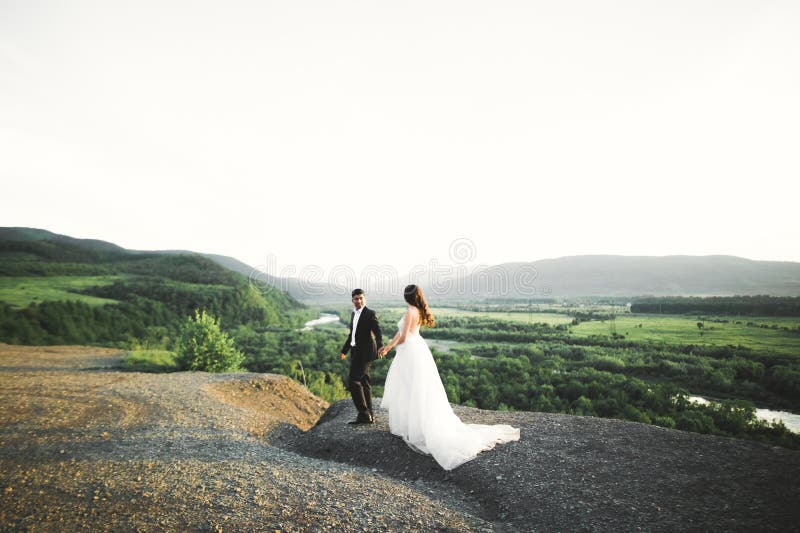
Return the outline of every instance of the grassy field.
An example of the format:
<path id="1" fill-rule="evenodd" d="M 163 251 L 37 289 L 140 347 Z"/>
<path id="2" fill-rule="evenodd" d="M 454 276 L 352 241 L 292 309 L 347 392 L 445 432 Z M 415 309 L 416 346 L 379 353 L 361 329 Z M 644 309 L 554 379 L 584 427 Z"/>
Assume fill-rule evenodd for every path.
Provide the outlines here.
<path id="1" fill-rule="evenodd" d="M 616 320 L 595 320 L 582 322 L 578 325 L 570 327 L 571 334 L 580 336 L 621 334 L 629 341 L 656 341 L 679 345 L 690 344 L 712 346 L 742 345 L 754 350 L 784 355 L 800 355 L 800 318 L 792 317 L 718 317 L 729 322 L 714 322 L 711 317 L 702 320 L 695 316 L 626 313 L 617 315 Z M 434 316 L 481 316 L 498 320 L 520 323 L 544 322 L 555 325 L 571 323 L 572 317 L 565 314 L 553 313 L 504 312 L 484 311 L 469 311 L 451 308 L 432 308 Z M 393 313 L 401 313 L 403 308 L 390 308 Z M 697 322 L 703 322 L 702 329 L 697 326 Z"/>
<path id="2" fill-rule="evenodd" d="M 760 352 L 784 355 L 800 356 L 800 317 L 707 317 L 701 320 L 697 316 L 677 315 L 621 313 L 613 320 L 599 320 L 585 321 L 575 326 L 570 326 L 570 334 L 579 336 L 602 335 L 611 335 L 615 332 L 630 341 L 654 341 L 677 345 L 734 346 L 741 345 Z M 544 322 L 552 325 L 571 324 L 573 317 L 561 313 L 537 313 L 498 311 L 471 311 L 452 308 L 433 307 L 432 311 L 436 317 L 458 316 L 479 317 L 518 323 L 529 323 Z M 406 309 L 401 307 L 387 307 L 379 309 L 384 325 L 394 324 Z M 441 345 L 431 344 L 441 351 L 447 351 L 458 345 L 469 345 L 454 339 L 445 341 Z M 702 329 L 696 325 L 702 321 Z M 718 319 L 729 322 L 714 322 Z"/>
<path id="3" fill-rule="evenodd" d="M 733 319 L 726 323 L 703 321 L 703 329 L 698 328 L 697 323 L 701 321 L 695 316 L 635 314 L 620 315 L 613 321 L 593 321 L 583 322 L 571 328 L 573 334 L 586 336 L 595 334 L 610 335 L 615 332 L 632 341 L 651 340 L 675 344 L 718 345 L 743 345 L 758 351 L 765 351 L 786 355 L 800 355 L 800 333 L 796 331 L 785 331 L 780 327 L 797 328 L 800 324 L 800 319 L 792 318 L 754 318 L 746 317 Z M 755 324 L 776 325 L 776 329 L 747 325 L 748 321 Z"/>
<path id="4" fill-rule="evenodd" d="M 46 277 L 0 277 L 0 300 L 14 307 L 23 308 L 32 303 L 39 303 L 45 301 L 63 301 L 67 300 L 78 301 L 91 305 L 102 305 L 118 303 L 114 300 L 80 294 L 75 291 L 90 287 L 108 285 L 121 278 L 121 276 L 48 276 Z"/>
<path id="5" fill-rule="evenodd" d="M 506 312 L 482 311 L 471 311 L 452 308 L 445 308 L 433 307 L 431 310 L 435 317 L 458 316 L 484 316 L 500 320 L 524 323 L 534 323 L 538 322 L 552 324 L 552 325 L 567 324 L 572 321 L 572 317 L 565 314 L 553 313 Z M 388 308 L 387 310 L 400 314 L 404 312 L 406 308 Z"/>

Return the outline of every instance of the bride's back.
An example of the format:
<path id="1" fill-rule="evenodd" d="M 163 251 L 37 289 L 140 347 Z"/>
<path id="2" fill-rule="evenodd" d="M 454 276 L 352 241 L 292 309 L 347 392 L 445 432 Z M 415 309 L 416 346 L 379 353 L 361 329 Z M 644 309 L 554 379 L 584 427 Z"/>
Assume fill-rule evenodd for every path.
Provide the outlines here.
<path id="1" fill-rule="evenodd" d="M 409 305 L 407 307 L 407 313 L 403 315 L 398 323 L 398 328 L 401 328 L 404 321 L 407 316 L 411 322 L 410 334 L 415 334 L 419 332 L 420 324 L 420 314 L 419 309 L 413 306 Z"/>

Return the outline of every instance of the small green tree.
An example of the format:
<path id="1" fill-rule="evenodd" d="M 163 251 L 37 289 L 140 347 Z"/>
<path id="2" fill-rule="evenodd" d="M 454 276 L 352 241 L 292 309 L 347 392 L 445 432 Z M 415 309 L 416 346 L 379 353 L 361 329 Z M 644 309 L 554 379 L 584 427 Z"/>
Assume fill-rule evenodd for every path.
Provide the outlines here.
<path id="1" fill-rule="evenodd" d="M 309 372 L 308 389 L 314 394 L 331 403 L 349 397 L 350 393 L 345 387 L 340 376 L 333 373 L 321 371 L 313 370 Z"/>
<path id="2" fill-rule="evenodd" d="M 211 372 L 226 372 L 240 370 L 240 365 L 245 359 L 244 355 L 235 348 L 234 341 L 228 335 L 220 330 L 219 321 L 205 311 L 195 310 L 194 318 L 190 317 L 182 324 L 180 338 L 178 342 L 176 362 L 181 369 Z"/>

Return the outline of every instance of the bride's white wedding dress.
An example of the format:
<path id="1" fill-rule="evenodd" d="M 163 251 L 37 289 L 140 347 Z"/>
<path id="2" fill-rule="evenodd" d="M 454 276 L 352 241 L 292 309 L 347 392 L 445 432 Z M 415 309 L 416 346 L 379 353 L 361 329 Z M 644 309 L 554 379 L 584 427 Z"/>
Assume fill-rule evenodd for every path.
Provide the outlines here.
<path id="1" fill-rule="evenodd" d="M 476 457 L 480 452 L 492 449 L 497 444 L 519 440 L 520 430 L 509 425 L 464 424 L 457 416 L 449 403 L 432 354 L 425 341 L 419 334 L 418 324 L 407 336 L 405 342 L 396 346 L 396 355 L 387 373 L 381 407 L 388 410 L 389 426 L 391 433 L 402 437 L 409 446 L 416 451 L 431 455 L 445 470 L 450 470 Z M 397 324 L 402 332 L 405 316 Z"/>

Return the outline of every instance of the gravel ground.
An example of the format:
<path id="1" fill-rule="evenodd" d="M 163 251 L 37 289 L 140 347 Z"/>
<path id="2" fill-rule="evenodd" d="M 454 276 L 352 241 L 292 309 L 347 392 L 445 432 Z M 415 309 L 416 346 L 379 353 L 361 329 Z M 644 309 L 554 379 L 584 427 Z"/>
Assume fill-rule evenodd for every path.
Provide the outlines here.
<path id="1" fill-rule="evenodd" d="M 374 426 L 348 427 L 345 422 L 356 415 L 350 401 L 336 402 L 308 433 L 285 431 L 273 444 L 315 457 L 376 468 L 380 472 L 404 482 L 442 483 L 460 488 L 463 493 L 476 497 L 480 506 L 475 512 L 498 530 L 523 531 L 800 531 L 800 452 L 754 442 L 695 434 L 618 420 L 525 412 L 496 412 L 453 406 L 463 421 L 478 423 L 506 423 L 522 428 L 520 441 L 501 445 L 450 472 L 443 471 L 432 458 L 413 452 L 400 438 L 389 434 L 386 413 L 378 409 Z"/>
<path id="2" fill-rule="evenodd" d="M 798 530 L 800 507 L 800 452 L 744 441 L 692 434 L 622 421 L 532 413 L 502 413 L 455 407 L 464 421 L 514 424 L 522 429 L 521 441 L 503 445 L 450 472 L 442 471 L 431 458 L 415 453 L 388 432 L 385 413 L 378 409 L 376 425 L 353 427 L 345 423 L 356 416 L 349 400 L 329 406 L 286 377 L 263 374 L 146 374 L 111 371 L 121 354 L 107 348 L 0 346 L 0 529 L 7 530 L 266 531 L 430 531 L 633 531 L 695 530 L 702 531 Z"/>
<path id="3" fill-rule="evenodd" d="M 209 374 L 201 373 L 145 374 L 108 371 L 121 355 L 110 350 L 80 347 L 25 347 L 0 345 L 0 530 L 64 531 L 95 530 L 175 531 L 182 530 L 219 531 L 290 531 L 313 530 L 352 531 L 395 531 L 405 529 L 453 531 L 490 530 L 492 525 L 470 514 L 473 504 L 456 489 L 433 496 L 429 484 L 409 485 L 361 465 L 350 465 L 303 456 L 271 445 L 264 432 L 271 429 L 283 434 L 290 425 L 310 426 L 328 406 L 286 377 L 263 374 Z"/>

